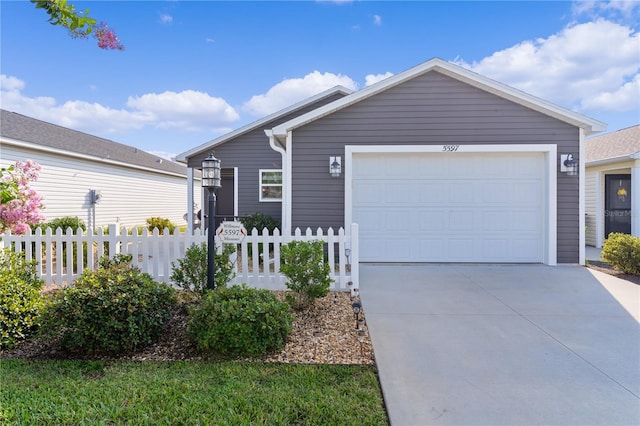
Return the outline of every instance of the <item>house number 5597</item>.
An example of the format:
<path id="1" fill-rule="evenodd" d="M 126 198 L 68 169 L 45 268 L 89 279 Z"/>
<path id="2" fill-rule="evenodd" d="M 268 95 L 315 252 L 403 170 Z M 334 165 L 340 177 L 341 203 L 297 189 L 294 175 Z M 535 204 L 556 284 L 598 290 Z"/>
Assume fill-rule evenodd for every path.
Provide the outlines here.
<path id="1" fill-rule="evenodd" d="M 453 152 L 457 151 L 460 145 L 443 145 L 442 150 L 444 152 Z"/>

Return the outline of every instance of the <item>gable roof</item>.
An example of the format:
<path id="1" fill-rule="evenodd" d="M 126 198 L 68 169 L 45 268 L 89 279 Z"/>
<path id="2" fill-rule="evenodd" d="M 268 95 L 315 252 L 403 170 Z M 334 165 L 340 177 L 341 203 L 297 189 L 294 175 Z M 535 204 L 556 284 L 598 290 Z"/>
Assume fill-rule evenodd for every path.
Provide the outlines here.
<path id="1" fill-rule="evenodd" d="M 434 58 L 403 72 L 390 77 L 343 98 L 295 118 L 273 128 L 273 135 L 282 143 L 288 132 L 339 110 L 347 107 L 414 78 L 429 72 L 436 71 L 455 79 L 549 116 L 584 129 L 586 136 L 606 130 L 606 124 L 597 120 L 587 117 L 521 91 L 483 76 L 467 69 L 445 61 L 439 58 Z"/>
<path id="2" fill-rule="evenodd" d="M 305 99 L 288 107 L 271 114 L 237 129 L 232 131 L 176 156 L 176 161 L 185 162 L 194 155 L 213 148 L 229 141 L 237 137 L 252 131 L 258 128 L 264 127 L 269 122 L 275 120 L 288 114 L 292 113 L 309 105 L 336 94 L 342 94 L 346 96 L 352 94 L 353 90 L 347 88 L 339 85 L 332 88 Z"/>
<path id="3" fill-rule="evenodd" d="M 118 163 L 161 173 L 177 174 L 186 177 L 187 170 L 184 165 L 171 161 L 133 147 L 78 131 L 67 128 L 9 111 L 0 109 L 0 136 L 4 143 L 20 144 L 27 143 L 32 149 L 36 149 L 79 157 L 85 157 L 110 163 Z"/>
<path id="4" fill-rule="evenodd" d="M 636 125 L 613 132 L 588 139 L 585 142 L 585 160 L 587 164 L 596 162 L 622 160 L 627 160 L 635 154 L 640 154 L 640 125 Z"/>

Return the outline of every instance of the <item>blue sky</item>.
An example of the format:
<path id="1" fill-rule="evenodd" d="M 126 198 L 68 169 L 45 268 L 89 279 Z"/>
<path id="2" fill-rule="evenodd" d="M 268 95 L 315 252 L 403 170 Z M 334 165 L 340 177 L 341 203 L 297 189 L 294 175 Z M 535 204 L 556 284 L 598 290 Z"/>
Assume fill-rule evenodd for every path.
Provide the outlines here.
<path id="1" fill-rule="evenodd" d="M 609 132 L 640 123 L 640 1 L 437 2 L 433 1 L 259 1 L 71 1 L 80 11 L 88 7 L 90 16 L 113 27 L 125 47 L 124 51 L 101 50 L 93 39 L 71 39 L 63 28 L 47 24 L 47 15 L 26 0 L 0 0 L 0 104 L 1 108 L 120 142 L 169 158 L 337 84 L 356 90 L 392 74 L 396 74 L 437 56 L 562 106 L 607 123 Z"/>

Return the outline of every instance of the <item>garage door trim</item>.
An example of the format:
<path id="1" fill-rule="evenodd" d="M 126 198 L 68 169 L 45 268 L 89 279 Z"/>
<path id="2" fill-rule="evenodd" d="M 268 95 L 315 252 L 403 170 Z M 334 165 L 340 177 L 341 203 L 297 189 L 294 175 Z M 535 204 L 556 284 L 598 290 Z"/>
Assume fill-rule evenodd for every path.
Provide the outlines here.
<path id="1" fill-rule="evenodd" d="M 556 187 L 557 173 L 556 166 L 557 148 L 556 144 L 514 144 L 492 145 L 464 145 L 449 144 L 445 145 L 345 145 L 345 210 L 344 214 L 345 222 L 345 230 L 352 223 L 353 213 L 353 167 L 354 157 L 361 153 L 431 153 L 443 155 L 455 155 L 459 153 L 523 153 L 528 152 L 543 153 L 545 157 L 545 202 L 544 234 L 543 241 L 544 247 L 543 262 L 548 265 L 556 265 L 557 261 L 557 191 Z"/>

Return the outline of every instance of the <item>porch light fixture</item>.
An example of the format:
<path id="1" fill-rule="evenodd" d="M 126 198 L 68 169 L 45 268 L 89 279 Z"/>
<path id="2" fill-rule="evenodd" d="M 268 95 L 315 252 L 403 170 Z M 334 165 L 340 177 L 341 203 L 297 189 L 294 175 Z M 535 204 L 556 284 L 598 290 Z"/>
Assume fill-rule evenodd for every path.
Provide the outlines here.
<path id="1" fill-rule="evenodd" d="M 561 154 L 561 164 L 560 171 L 565 173 L 569 176 L 576 176 L 578 173 L 578 162 L 574 158 L 573 154 L 569 153 L 570 154 Z"/>
<path id="2" fill-rule="evenodd" d="M 208 189 L 208 215 L 207 236 L 208 234 L 207 253 L 208 258 L 207 261 L 207 289 L 215 289 L 215 210 L 216 196 L 215 192 L 221 187 L 221 162 L 211 153 L 202 161 L 202 186 Z"/>
<path id="3" fill-rule="evenodd" d="M 359 330 L 359 315 L 362 306 L 360 302 L 354 302 L 353 304 L 352 302 L 352 307 L 354 314 L 356 323 L 355 324 L 356 331 L 358 328 Z"/>
<path id="4" fill-rule="evenodd" d="M 331 156 L 329 159 L 329 170 L 331 177 L 340 177 L 341 173 L 341 157 L 339 156 Z"/>

